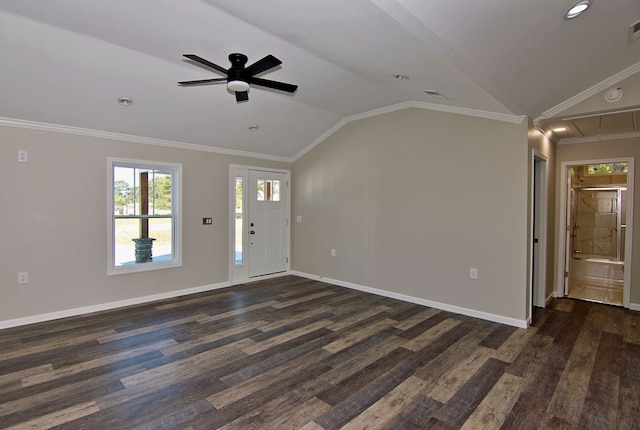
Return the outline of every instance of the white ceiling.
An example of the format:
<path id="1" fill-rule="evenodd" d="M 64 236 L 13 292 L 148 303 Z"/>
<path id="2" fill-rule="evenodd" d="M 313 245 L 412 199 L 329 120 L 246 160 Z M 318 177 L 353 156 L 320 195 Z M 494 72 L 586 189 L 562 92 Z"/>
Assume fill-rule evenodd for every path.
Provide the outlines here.
<path id="1" fill-rule="evenodd" d="M 482 0 L 179 0 L 0 0 L 0 116 L 4 123 L 47 124 L 109 132 L 202 147 L 261 154 L 271 158 L 292 159 L 346 119 L 376 110 L 408 105 L 439 108 L 516 121 L 523 115 L 536 117 L 639 62 L 640 41 L 628 42 L 628 26 L 640 20 L 639 0 L 594 1 L 593 7 L 580 17 L 566 22 L 562 16 L 575 0 Z M 248 102 L 238 104 L 223 84 L 179 88 L 178 81 L 221 77 L 219 73 L 183 60 L 182 54 L 194 53 L 226 68 L 231 51 L 247 54 L 250 64 L 271 53 L 283 61 L 283 65 L 264 73 L 260 77 L 300 85 L 294 95 L 253 86 Z M 134 98 L 133 106 L 119 106 L 116 98 L 126 95 Z M 435 89 L 450 99 L 437 100 L 422 92 Z M 408 75 L 410 80 L 396 80 L 392 74 Z M 260 126 L 255 132 L 247 129 L 252 123 Z"/>

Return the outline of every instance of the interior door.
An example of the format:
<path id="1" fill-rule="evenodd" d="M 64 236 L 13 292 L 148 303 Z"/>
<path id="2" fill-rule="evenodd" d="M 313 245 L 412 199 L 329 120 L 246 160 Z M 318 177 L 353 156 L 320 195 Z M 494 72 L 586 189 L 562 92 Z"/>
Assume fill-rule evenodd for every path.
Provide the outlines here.
<path id="1" fill-rule="evenodd" d="M 250 170 L 249 175 L 249 221 L 247 226 L 249 235 L 248 264 L 248 277 L 253 277 L 286 271 L 288 263 L 288 226 L 287 177 L 285 173 Z"/>

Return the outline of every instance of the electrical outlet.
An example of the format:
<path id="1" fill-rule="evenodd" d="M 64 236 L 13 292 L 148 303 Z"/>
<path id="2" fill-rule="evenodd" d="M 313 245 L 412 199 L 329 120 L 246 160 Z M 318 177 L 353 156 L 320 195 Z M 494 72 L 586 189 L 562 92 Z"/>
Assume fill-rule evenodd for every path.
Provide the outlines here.
<path id="1" fill-rule="evenodd" d="M 25 163 L 29 162 L 28 161 L 28 152 L 24 150 L 19 150 L 18 153 L 18 162 Z"/>
<path id="2" fill-rule="evenodd" d="M 331 249 L 331 255 L 332 257 L 336 257 L 336 249 Z"/>
<path id="3" fill-rule="evenodd" d="M 208 217 L 204 217 L 206 218 L 203 218 L 203 220 L 202 224 L 205 225 L 212 225 L 212 218 Z"/>
<path id="4" fill-rule="evenodd" d="M 469 270 L 469 278 L 472 279 L 478 279 L 478 269 L 474 267 L 471 267 Z"/>
<path id="5" fill-rule="evenodd" d="M 18 284 L 24 284 L 28 283 L 28 272 L 18 272 Z"/>

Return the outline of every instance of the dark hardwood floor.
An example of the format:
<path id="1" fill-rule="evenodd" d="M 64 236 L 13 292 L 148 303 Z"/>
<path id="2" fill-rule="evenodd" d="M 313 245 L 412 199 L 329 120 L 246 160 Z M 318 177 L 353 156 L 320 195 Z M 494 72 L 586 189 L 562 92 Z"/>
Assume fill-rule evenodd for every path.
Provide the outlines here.
<path id="1" fill-rule="evenodd" d="M 545 309 L 536 310 L 534 327 L 524 330 L 351 290 L 292 276 L 288 276 L 191 296 L 0 331 L 0 428 L 129 429 L 450 429 L 638 429 L 640 425 L 640 313 L 605 305 L 557 298 Z"/>

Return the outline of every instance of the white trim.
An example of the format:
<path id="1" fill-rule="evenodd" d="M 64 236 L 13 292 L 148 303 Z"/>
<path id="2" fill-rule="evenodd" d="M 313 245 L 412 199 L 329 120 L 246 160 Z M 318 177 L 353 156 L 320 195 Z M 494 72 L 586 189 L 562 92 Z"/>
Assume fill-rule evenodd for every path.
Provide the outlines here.
<path id="1" fill-rule="evenodd" d="M 83 307 L 70 309 L 61 311 L 2 321 L 0 321 L 0 329 L 8 328 L 37 323 L 98 312 L 116 309 L 128 306 L 141 304 L 192 294 L 215 290 L 223 288 L 230 287 L 229 282 L 211 284 L 182 290 L 178 290 L 146 296 Z"/>
<path id="2" fill-rule="evenodd" d="M 182 167 L 182 163 L 175 163 L 107 157 L 108 173 L 107 195 L 108 199 L 107 217 L 108 227 L 108 252 L 107 275 L 117 275 L 180 267 L 182 266 Z M 154 262 L 121 266 L 115 266 L 114 233 L 115 229 L 113 209 L 114 208 L 113 189 L 115 179 L 113 173 L 115 165 L 136 168 L 166 168 L 172 170 L 172 213 L 173 217 L 172 244 L 172 260 L 164 262 Z"/>
<path id="3" fill-rule="evenodd" d="M 559 212 L 563 217 L 566 213 L 567 207 L 567 171 L 568 167 L 592 164 L 620 162 L 627 162 L 629 166 L 627 174 L 627 224 L 625 240 L 625 261 L 623 296 L 623 307 L 631 309 L 630 297 L 631 291 L 631 262 L 633 261 L 632 252 L 633 236 L 634 178 L 634 169 L 635 171 L 634 157 L 616 157 L 616 158 L 570 161 L 561 162 L 560 175 L 560 203 Z M 555 297 L 564 297 L 564 282 L 565 260 L 566 222 L 561 219 L 557 231 L 557 264 L 558 270 L 554 292 Z"/>
<path id="4" fill-rule="evenodd" d="M 543 154 L 534 148 L 531 153 L 531 205 L 530 248 L 529 265 L 531 272 L 529 275 L 529 297 L 531 306 L 546 305 L 545 297 L 546 291 L 547 253 L 547 238 L 548 228 L 547 224 L 548 212 L 548 158 Z M 537 273 L 532 272 L 535 270 L 533 258 L 535 244 L 534 241 L 534 234 L 536 213 L 539 215 L 538 225 L 540 230 L 537 235 L 538 237 L 538 258 L 539 260 Z M 534 276 L 538 281 L 539 292 L 537 290 L 537 297 L 533 297 L 533 282 Z M 535 190 L 538 190 L 538 194 L 540 206 L 536 212 L 535 201 L 536 195 Z M 541 170 L 538 177 L 536 175 L 536 162 L 541 163 Z M 538 179 L 539 184 L 535 184 Z M 531 310 L 530 306 L 527 312 Z M 532 318 L 531 314 L 528 318 Z"/>
<path id="5" fill-rule="evenodd" d="M 477 117 L 518 124 L 522 123 L 527 117 L 508 114 L 416 101 L 409 101 L 357 114 L 344 118 L 297 153 L 292 157 L 277 156 L 257 153 L 168 140 L 90 129 L 79 127 L 0 117 L 0 126 L 5 126 L 35 130 L 91 137 L 181 149 L 198 151 L 266 160 L 293 163 L 345 125 L 351 122 L 384 114 L 412 107 Z"/>
<path id="6" fill-rule="evenodd" d="M 551 118 L 564 111 L 570 108 L 603 90 L 639 72 L 640 72 L 640 61 L 606 79 L 582 92 L 549 109 L 536 118 L 534 122 L 536 122 L 541 119 Z"/>
<path id="7" fill-rule="evenodd" d="M 629 305 L 629 309 L 635 311 L 640 311 L 640 304 L 636 303 L 630 303 Z"/>
<path id="8" fill-rule="evenodd" d="M 522 328 L 528 328 L 527 320 L 523 320 L 485 312 L 429 300 L 407 295 L 374 288 L 352 283 L 296 271 L 292 271 L 290 274 L 310 279 L 316 280 L 343 287 L 381 296 L 429 307 L 452 312 L 472 317 L 499 323 Z"/>
<path id="9" fill-rule="evenodd" d="M 291 162 L 290 157 L 283 157 L 230 149 L 214 147 L 161 139 L 118 133 L 61 125 L 16 119 L 0 117 L 0 125 L 5 126 L 50 132 L 67 134 L 136 143 L 172 148 L 205 152 L 236 156 L 255 158 L 265 160 L 285 162 Z"/>
<path id="10" fill-rule="evenodd" d="M 574 138 L 566 138 L 557 140 L 557 145 L 563 145 L 593 142 L 619 140 L 623 139 L 640 138 L 640 132 L 627 132 L 625 133 L 620 133 L 605 135 L 589 136 Z"/>
<path id="11" fill-rule="evenodd" d="M 286 169 L 270 168 L 265 167 L 234 164 L 229 164 L 229 256 L 229 281 L 231 285 L 234 285 L 261 279 L 266 279 L 285 275 L 289 273 L 291 266 L 291 206 L 291 192 L 292 184 L 291 171 Z M 248 255 L 246 251 L 248 248 L 248 238 L 243 234 L 243 250 L 245 250 L 243 257 L 244 263 L 242 266 L 235 266 L 235 176 L 243 176 L 243 216 L 246 218 L 249 214 L 249 199 L 246 186 L 249 181 L 249 171 L 258 171 L 278 173 L 286 175 L 287 186 L 286 187 L 286 208 L 287 220 L 286 257 L 287 259 L 285 272 L 279 272 L 272 275 L 268 275 L 252 277 L 248 277 Z"/>
<path id="12" fill-rule="evenodd" d="M 477 117 L 518 124 L 522 123 L 527 117 L 479 110 L 417 101 L 408 101 L 346 117 L 341 120 L 332 127 L 317 138 L 304 148 L 294 155 L 290 161 L 295 162 L 318 145 L 347 124 L 355 121 L 413 107 L 418 108 Z"/>

